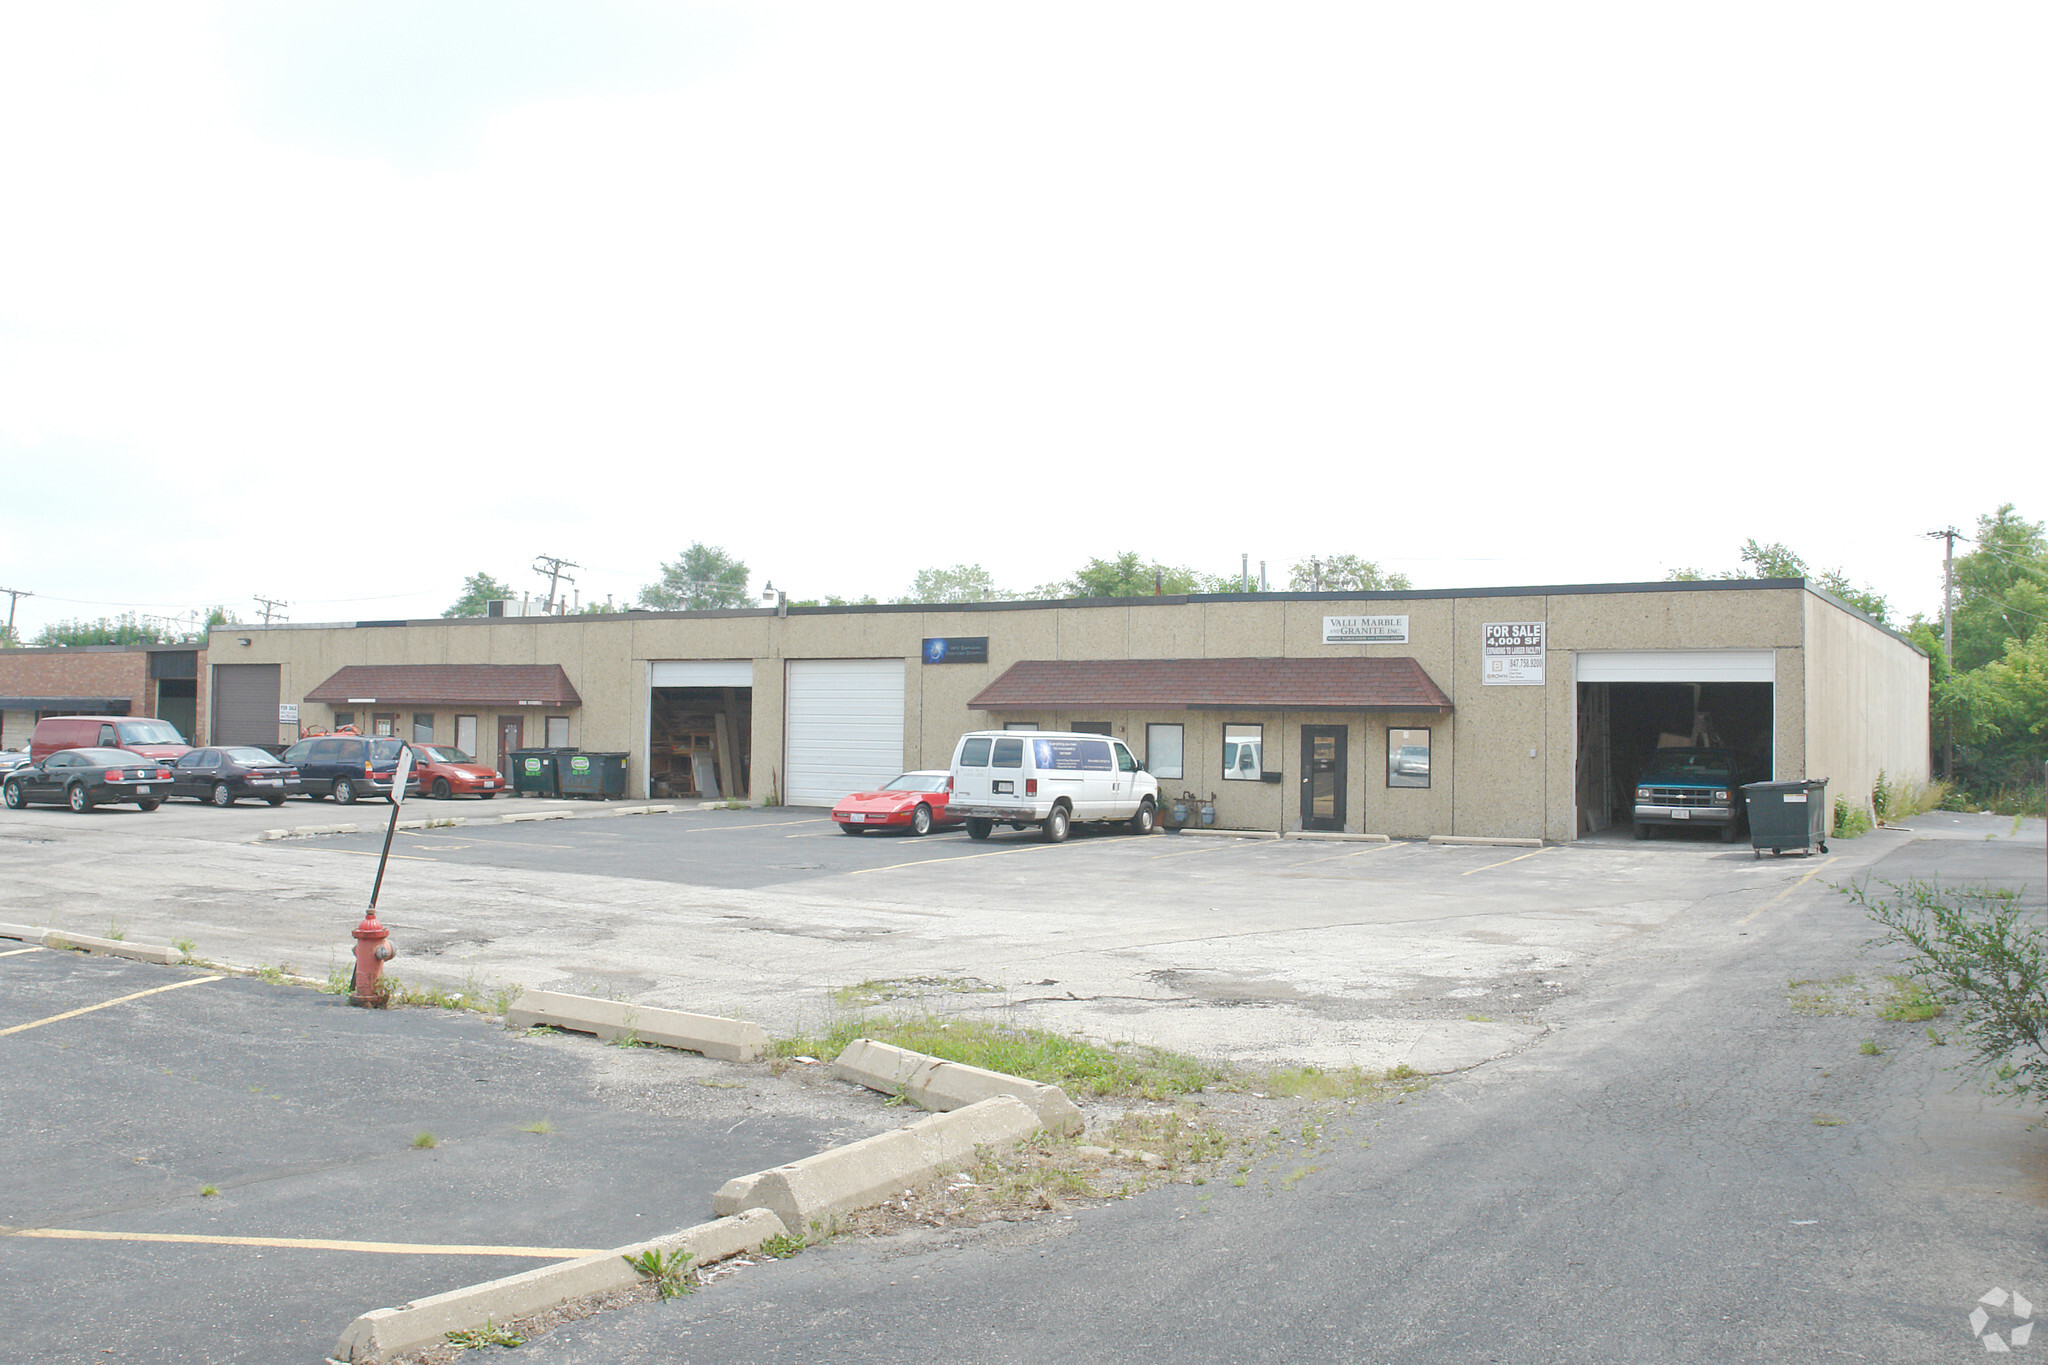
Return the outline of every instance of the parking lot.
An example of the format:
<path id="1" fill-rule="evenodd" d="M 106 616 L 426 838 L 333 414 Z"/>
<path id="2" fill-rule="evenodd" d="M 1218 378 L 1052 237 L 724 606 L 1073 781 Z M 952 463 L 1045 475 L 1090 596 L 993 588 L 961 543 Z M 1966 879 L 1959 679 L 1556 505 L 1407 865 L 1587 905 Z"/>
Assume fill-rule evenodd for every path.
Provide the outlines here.
<path id="1" fill-rule="evenodd" d="M 748 809 L 621 815 L 615 805 L 496 801 L 407 803 L 406 819 L 459 814 L 479 824 L 399 831 L 381 896 L 401 978 L 456 989 L 551 988 L 744 1017 L 781 1032 L 817 1026 L 860 1006 L 959 1011 L 1264 1064 L 1454 1069 L 1508 1053 L 1542 1034 L 1545 1010 L 1603 948 L 1697 905 L 1734 918 L 1820 868 L 1836 880 L 1901 837 L 1885 832 L 1821 857 L 1753 860 L 1747 847 L 1693 839 L 1612 840 L 1538 849 L 1082 832 L 1060 846 L 1008 829 L 981 843 L 961 835 L 844 837 L 821 811 Z M 349 813 L 359 832 L 262 841 L 274 813 L 174 805 L 155 812 L 13 812 L 0 825 L 0 852 L 22 916 L 82 932 L 191 943 L 199 958 L 323 975 L 347 960 L 350 930 L 366 904 L 389 807 L 372 804 Z M 573 817 L 501 824 L 504 814 Z"/>

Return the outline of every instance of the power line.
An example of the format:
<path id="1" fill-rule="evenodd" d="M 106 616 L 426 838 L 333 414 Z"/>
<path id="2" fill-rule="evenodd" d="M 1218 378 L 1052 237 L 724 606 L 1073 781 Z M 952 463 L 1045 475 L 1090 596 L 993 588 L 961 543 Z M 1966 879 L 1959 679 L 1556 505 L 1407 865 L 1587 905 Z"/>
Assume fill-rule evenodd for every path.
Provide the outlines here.
<path id="1" fill-rule="evenodd" d="M 36 595 L 32 592 L 25 590 L 16 590 L 9 588 L 0 588 L 0 592 L 7 592 L 10 597 L 10 602 L 6 636 L 10 639 L 14 638 L 15 608 L 20 597 Z"/>
<path id="2" fill-rule="evenodd" d="M 569 568 L 581 568 L 579 564 L 543 554 L 537 555 L 533 571 L 549 579 L 548 595 L 544 610 L 546 614 L 556 614 L 556 593 L 558 580 L 574 584 L 576 580 L 563 571 Z"/>
<path id="3" fill-rule="evenodd" d="M 252 598 L 260 606 L 264 625 L 271 625 L 274 612 L 278 617 L 280 622 L 288 622 L 288 617 L 283 617 L 281 609 L 292 604 L 286 601 L 270 599 L 257 595 Z"/>

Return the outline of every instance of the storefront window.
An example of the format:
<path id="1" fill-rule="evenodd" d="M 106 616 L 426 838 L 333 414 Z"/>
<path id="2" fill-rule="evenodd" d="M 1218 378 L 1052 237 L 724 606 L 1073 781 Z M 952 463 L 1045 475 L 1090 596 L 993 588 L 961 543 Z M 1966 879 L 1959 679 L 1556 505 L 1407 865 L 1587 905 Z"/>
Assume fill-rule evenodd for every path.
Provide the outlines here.
<path id="1" fill-rule="evenodd" d="M 434 716 L 430 713 L 414 713 L 412 721 L 412 740 L 417 743 L 431 743 L 434 738 Z"/>
<path id="2" fill-rule="evenodd" d="M 478 718 L 474 715 L 458 715 L 455 719 L 455 747 L 466 753 L 473 755 L 477 753 Z"/>
<path id="3" fill-rule="evenodd" d="M 1263 725 L 1226 725 L 1223 732 L 1223 780 L 1261 781 L 1262 766 Z"/>
<path id="4" fill-rule="evenodd" d="M 1146 728 L 1146 770 L 1156 777 L 1178 779 L 1183 778 L 1184 728 L 1181 724 L 1148 724 Z"/>
<path id="5" fill-rule="evenodd" d="M 546 717 L 545 733 L 546 737 L 546 746 L 552 748 L 564 748 L 569 746 L 569 718 L 561 716 Z"/>
<path id="6" fill-rule="evenodd" d="M 1430 731 L 1426 729 L 1390 729 L 1388 733 L 1388 767 L 1387 786 L 1392 787 L 1425 788 L 1430 787 Z"/>

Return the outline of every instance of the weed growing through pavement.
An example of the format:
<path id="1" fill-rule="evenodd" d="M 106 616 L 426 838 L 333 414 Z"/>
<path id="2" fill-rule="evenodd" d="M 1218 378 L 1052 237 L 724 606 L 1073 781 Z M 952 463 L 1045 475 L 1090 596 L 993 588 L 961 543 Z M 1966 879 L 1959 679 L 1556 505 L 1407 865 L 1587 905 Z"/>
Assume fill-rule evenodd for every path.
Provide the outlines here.
<path id="1" fill-rule="evenodd" d="M 1946 1008 L 1926 984 L 1905 973 L 1895 973 L 1886 977 L 1889 995 L 1879 1006 L 1878 1013 L 1881 1018 L 1898 1022 L 1921 1022 L 1940 1017 Z"/>
<path id="2" fill-rule="evenodd" d="M 450 1331 L 445 1334 L 446 1340 L 451 1344 L 469 1349 L 491 1346 L 515 1348 L 525 1344 L 526 1338 L 509 1330 L 497 1328 L 493 1320 L 488 1318 L 482 1329 Z"/>
<path id="3" fill-rule="evenodd" d="M 284 984 L 287 973 L 283 967 L 274 965 L 261 965 L 256 969 L 255 974 L 259 979 L 271 984 Z"/>
<path id="4" fill-rule="evenodd" d="M 664 1300 L 696 1290 L 697 1284 L 694 1275 L 689 1272 L 688 1265 L 694 1254 L 681 1248 L 665 1253 L 658 1248 L 651 1248 L 633 1256 L 622 1256 L 627 1264 L 649 1281 Z"/>
<path id="5" fill-rule="evenodd" d="M 536 1135 L 546 1135 L 554 1132 L 554 1127 L 551 1122 L 545 1119 L 541 1119 L 518 1126 L 520 1131 Z"/>
<path id="6" fill-rule="evenodd" d="M 181 955 L 181 961 L 188 964 L 194 962 L 195 942 L 188 938 L 173 939 L 172 945 Z"/>
<path id="7" fill-rule="evenodd" d="M 120 941 L 125 940 L 126 930 L 117 920 L 110 920 L 107 932 L 105 937 L 113 941 Z"/>
<path id="8" fill-rule="evenodd" d="M 438 1139 L 429 1131 L 421 1131 L 412 1139 L 411 1146 L 416 1149 L 431 1149 L 438 1146 Z"/>
<path id="9" fill-rule="evenodd" d="M 760 1251 L 771 1258 L 782 1259 L 792 1258 L 804 1250 L 810 1244 L 805 1238 L 788 1234 L 781 1234 L 767 1240 L 760 1246 Z"/>
<path id="10" fill-rule="evenodd" d="M 218 1188 L 210 1184 L 202 1187 L 199 1192 L 200 1197 L 216 1197 L 219 1193 Z"/>
<path id="11" fill-rule="evenodd" d="M 883 1005 L 893 1001 L 914 1000 L 921 1003 L 933 994 L 1000 994 L 1004 989 L 969 977 L 934 976 L 907 977 L 866 980 L 834 991 L 831 999 L 841 1008 L 859 1009 Z"/>
<path id="12" fill-rule="evenodd" d="M 1859 1054 L 1867 1056 L 1873 1056 L 1880 1055 L 1881 1049 L 1873 1038 L 1865 1038 L 1859 1046 Z"/>
<path id="13" fill-rule="evenodd" d="M 837 1056 L 854 1039 L 863 1037 L 949 1060 L 1056 1085 L 1078 1100 L 1098 1097 L 1164 1099 L 1225 1081 L 1230 1075 L 1225 1067 L 1162 1049 L 1143 1047 L 1111 1047 L 1041 1030 L 925 1015 L 909 1017 L 864 1016 L 842 1020 L 821 1036 L 801 1035 L 777 1041 L 773 1052 L 780 1058 Z"/>
<path id="14" fill-rule="evenodd" d="M 323 993 L 335 995 L 347 995 L 353 992 L 353 974 L 351 970 L 338 966 L 329 966 L 325 984 L 320 988 Z"/>
<path id="15" fill-rule="evenodd" d="M 1826 1113 L 1819 1113 L 1812 1116 L 1812 1123 L 1816 1126 L 1829 1127 L 1842 1125 L 1847 1121 L 1840 1116 Z"/>

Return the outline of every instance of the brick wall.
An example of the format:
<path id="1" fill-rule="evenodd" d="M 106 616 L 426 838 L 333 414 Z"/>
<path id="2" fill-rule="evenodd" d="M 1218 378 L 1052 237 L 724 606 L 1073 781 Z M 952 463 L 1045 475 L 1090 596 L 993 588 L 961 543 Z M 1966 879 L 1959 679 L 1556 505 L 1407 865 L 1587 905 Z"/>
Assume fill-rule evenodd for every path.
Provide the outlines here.
<path id="1" fill-rule="evenodd" d="M 129 714 L 139 716 L 153 715 L 154 688 L 150 684 L 147 653 L 138 649 L 83 647 L 66 649 L 22 649 L 0 650 L 0 697 L 127 697 L 130 703 Z"/>

